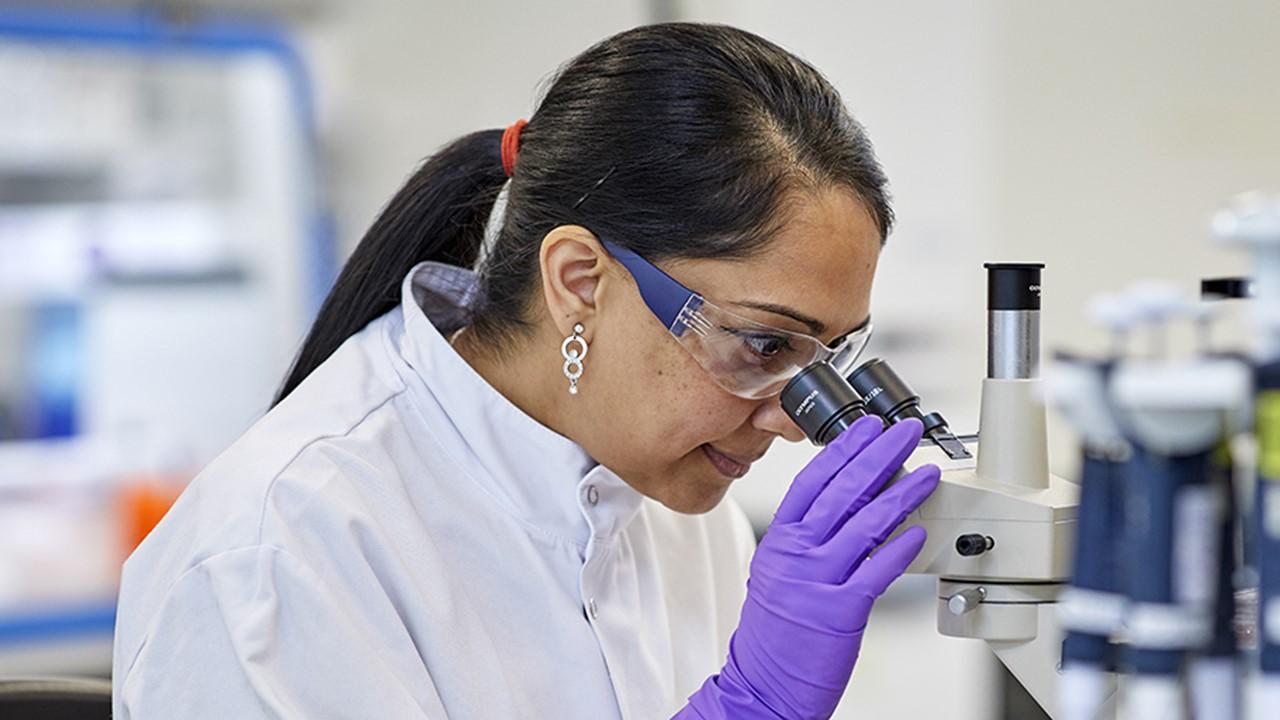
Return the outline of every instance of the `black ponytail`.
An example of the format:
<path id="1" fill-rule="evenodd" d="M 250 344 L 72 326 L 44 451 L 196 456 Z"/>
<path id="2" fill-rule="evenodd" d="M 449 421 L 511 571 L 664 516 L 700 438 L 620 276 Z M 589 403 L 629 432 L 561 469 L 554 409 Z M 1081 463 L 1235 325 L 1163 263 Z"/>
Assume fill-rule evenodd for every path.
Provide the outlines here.
<path id="1" fill-rule="evenodd" d="M 498 157 L 502 130 L 485 130 L 459 138 L 426 160 L 387 204 L 346 263 L 324 303 L 292 367 L 273 404 L 280 402 L 352 335 L 399 303 L 402 281 L 411 268 L 422 261 L 431 260 L 468 267 L 475 263 L 483 237 L 485 223 L 506 177 Z"/>
<path id="2" fill-rule="evenodd" d="M 837 91 L 812 66 L 757 35 L 726 26 L 672 23 L 635 28 L 599 42 L 566 65 L 549 87 L 523 133 L 502 224 L 481 269 L 482 299 L 472 313 L 473 336 L 499 353 L 534 323 L 540 241 L 556 225 L 578 224 L 653 261 L 676 258 L 742 258 L 762 249 L 786 220 L 789 193 L 831 187 L 846 188 L 862 201 L 885 239 L 893 223 L 886 178 L 863 128 L 849 115 Z M 429 159 L 386 207 L 346 265 L 276 400 L 283 398 L 350 336 L 397 304 L 404 275 L 418 262 L 431 259 L 468 267 L 475 262 L 488 215 L 505 179 L 499 155 L 500 131 L 485 131 L 460 139 Z"/>

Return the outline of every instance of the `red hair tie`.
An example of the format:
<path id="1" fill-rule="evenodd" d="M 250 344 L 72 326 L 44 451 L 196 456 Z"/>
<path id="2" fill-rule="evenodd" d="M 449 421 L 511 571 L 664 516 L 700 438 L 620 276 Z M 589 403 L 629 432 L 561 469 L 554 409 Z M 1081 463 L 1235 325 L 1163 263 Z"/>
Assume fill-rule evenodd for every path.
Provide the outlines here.
<path id="1" fill-rule="evenodd" d="M 520 119 L 508 127 L 504 131 L 501 142 L 501 161 L 505 174 L 509 177 L 513 176 L 519 145 L 520 133 L 528 123 L 525 119 Z"/>

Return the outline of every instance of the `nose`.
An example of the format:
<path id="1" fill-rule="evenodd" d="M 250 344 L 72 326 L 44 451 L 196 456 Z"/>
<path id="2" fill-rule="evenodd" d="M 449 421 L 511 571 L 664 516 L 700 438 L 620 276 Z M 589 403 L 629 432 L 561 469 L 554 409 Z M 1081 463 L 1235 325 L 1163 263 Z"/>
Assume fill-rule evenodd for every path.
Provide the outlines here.
<path id="1" fill-rule="evenodd" d="M 792 422 L 780 403 L 780 396 L 775 396 L 764 400 L 758 405 L 751 417 L 752 425 L 757 429 L 771 434 L 778 435 L 791 442 L 796 442 L 805 439 L 804 433 L 796 424 Z"/>

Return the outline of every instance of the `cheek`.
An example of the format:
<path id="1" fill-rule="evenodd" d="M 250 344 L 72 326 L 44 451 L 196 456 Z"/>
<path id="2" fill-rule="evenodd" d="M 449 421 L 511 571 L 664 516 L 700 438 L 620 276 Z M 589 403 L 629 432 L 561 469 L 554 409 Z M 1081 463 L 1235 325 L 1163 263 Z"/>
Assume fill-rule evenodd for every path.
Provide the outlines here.
<path id="1" fill-rule="evenodd" d="M 665 334 L 655 338 L 637 339 L 623 356 L 617 357 L 611 374 L 610 414 L 621 419 L 615 426 L 626 434 L 616 440 L 625 445 L 622 449 L 636 463 L 650 466 L 670 464 L 707 442 L 713 441 L 730 433 L 749 419 L 751 405 L 723 391 L 688 353 Z"/>

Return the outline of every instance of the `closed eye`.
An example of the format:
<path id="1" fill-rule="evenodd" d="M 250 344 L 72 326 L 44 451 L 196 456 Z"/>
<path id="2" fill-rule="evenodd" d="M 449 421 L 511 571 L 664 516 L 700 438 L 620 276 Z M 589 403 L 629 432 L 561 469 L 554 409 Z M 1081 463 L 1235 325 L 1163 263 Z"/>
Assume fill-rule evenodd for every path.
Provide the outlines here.
<path id="1" fill-rule="evenodd" d="M 781 335 L 751 331 L 728 327 L 722 327 L 723 330 L 741 339 L 754 353 L 764 358 L 770 358 L 781 353 L 788 352 L 794 349 L 791 344 L 789 338 Z"/>

